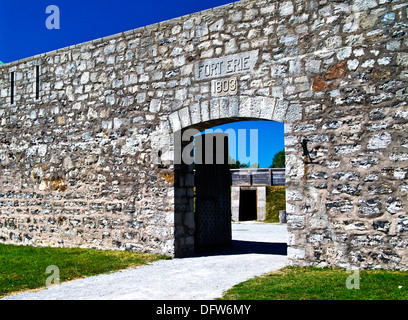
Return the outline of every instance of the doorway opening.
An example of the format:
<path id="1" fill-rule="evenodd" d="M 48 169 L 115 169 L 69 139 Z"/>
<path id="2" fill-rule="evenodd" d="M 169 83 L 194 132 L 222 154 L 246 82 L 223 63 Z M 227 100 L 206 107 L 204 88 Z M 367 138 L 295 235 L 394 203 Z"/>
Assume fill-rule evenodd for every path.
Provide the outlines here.
<path id="1" fill-rule="evenodd" d="M 206 122 L 183 129 L 179 134 L 181 143 L 179 153 L 182 160 L 175 168 L 175 202 L 176 236 L 178 240 L 176 250 L 193 254 L 220 250 L 231 246 L 234 242 L 232 238 L 232 226 L 236 226 L 241 221 L 256 221 L 279 222 L 279 211 L 275 220 L 271 220 L 267 208 L 268 188 L 279 180 L 280 175 L 284 179 L 284 168 L 270 168 L 274 157 L 274 153 L 280 152 L 284 154 L 284 145 L 283 124 L 271 121 L 263 121 L 248 119 L 233 119 L 229 118 Z M 206 136 L 215 137 L 219 135 L 225 138 L 213 140 L 223 142 L 220 148 L 216 142 L 208 149 L 205 145 L 201 157 L 211 150 L 214 162 L 210 164 L 197 162 L 197 141 L 204 141 Z M 221 164 L 216 164 L 217 158 L 228 159 Z M 285 193 L 280 196 L 284 206 L 286 204 Z M 263 129 L 269 126 L 274 129 L 268 131 Z M 252 153 L 256 153 L 256 157 L 251 157 Z M 186 256 L 183 252 L 177 256 Z M 257 148 L 250 146 L 255 143 Z M 286 245 L 286 240 L 280 241 Z M 286 226 L 280 226 L 286 230 Z M 256 131 L 254 136 L 252 131 Z"/>
<path id="2" fill-rule="evenodd" d="M 257 218 L 257 190 L 241 190 L 240 193 L 240 197 L 239 202 L 240 200 L 239 213 L 239 221 L 245 221 L 256 220 Z"/>

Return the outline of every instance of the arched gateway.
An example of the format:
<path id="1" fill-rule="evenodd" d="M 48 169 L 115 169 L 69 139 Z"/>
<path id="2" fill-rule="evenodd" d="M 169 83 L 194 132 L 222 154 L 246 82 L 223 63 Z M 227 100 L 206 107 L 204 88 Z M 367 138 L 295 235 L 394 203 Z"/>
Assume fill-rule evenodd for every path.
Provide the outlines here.
<path id="1" fill-rule="evenodd" d="M 371 268 L 407 269 L 408 263 L 408 182 L 407 86 L 408 62 L 406 30 L 408 7 L 407 1 L 311 1 L 243 1 L 14 62 L 0 66 L 0 241 L 4 243 L 135 250 L 181 256 L 194 248 L 194 217 L 191 210 L 192 194 L 182 186 L 192 187 L 192 174 L 177 175 L 175 141 L 186 128 L 204 129 L 216 124 L 249 119 L 263 119 L 283 122 L 285 126 L 286 174 L 288 224 L 288 257 L 292 265 L 308 265 Z"/>

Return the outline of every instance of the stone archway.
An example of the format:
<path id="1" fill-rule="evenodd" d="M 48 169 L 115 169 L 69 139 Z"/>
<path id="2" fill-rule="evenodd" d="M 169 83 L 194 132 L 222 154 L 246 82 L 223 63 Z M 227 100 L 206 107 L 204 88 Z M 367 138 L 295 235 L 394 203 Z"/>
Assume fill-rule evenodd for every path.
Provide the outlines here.
<path id="1" fill-rule="evenodd" d="M 220 98 L 210 101 L 209 106 L 216 110 L 207 113 L 206 104 L 201 110 L 198 105 L 183 111 L 180 110 L 173 113 L 169 117 L 172 128 L 178 129 L 174 135 L 174 144 L 177 139 L 183 139 L 183 132 L 193 129 L 200 131 L 219 125 L 235 122 L 253 120 L 264 120 L 281 122 L 299 118 L 301 116 L 301 110 L 292 109 L 288 111 L 288 104 L 281 100 L 276 101 L 275 99 L 266 97 L 229 97 L 225 98 Z M 182 159 L 183 147 L 190 143 L 191 134 L 185 137 L 186 140 L 180 142 L 181 149 L 174 147 L 174 152 L 180 155 L 175 157 L 174 193 L 175 209 L 175 252 L 175 256 L 182 256 L 190 254 L 194 252 L 194 240 L 195 230 L 193 202 L 194 174 L 192 165 L 186 165 Z M 208 115 L 209 119 L 206 121 L 199 121 L 203 119 L 206 120 Z M 189 121 L 185 119 L 190 115 Z M 197 113 L 192 116 L 192 112 Z M 300 112 L 297 116 L 295 112 Z M 300 160 L 299 164 L 304 164 Z"/>

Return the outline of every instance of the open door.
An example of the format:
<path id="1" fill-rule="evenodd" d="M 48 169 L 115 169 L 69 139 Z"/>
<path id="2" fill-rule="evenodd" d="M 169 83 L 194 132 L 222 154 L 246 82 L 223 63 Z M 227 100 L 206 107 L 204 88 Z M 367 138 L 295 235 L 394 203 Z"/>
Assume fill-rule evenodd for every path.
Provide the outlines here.
<path id="1" fill-rule="evenodd" d="M 195 252 L 204 252 L 231 247 L 232 243 L 231 224 L 231 176 L 228 161 L 228 138 L 227 134 L 217 133 L 202 135 L 198 140 L 196 137 L 196 146 L 195 183 L 196 191 L 195 214 Z"/>

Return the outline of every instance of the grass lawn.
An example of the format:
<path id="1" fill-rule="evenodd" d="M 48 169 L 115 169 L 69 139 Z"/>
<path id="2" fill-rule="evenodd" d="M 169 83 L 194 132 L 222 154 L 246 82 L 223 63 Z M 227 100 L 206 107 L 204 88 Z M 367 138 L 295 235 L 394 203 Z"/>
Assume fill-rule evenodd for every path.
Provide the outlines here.
<path id="1" fill-rule="evenodd" d="M 54 272 L 46 274 L 47 266 L 54 265 L 59 268 L 60 276 L 60 283 L 82 277 L 95 275 L 132 267 L 144 265 L 157 260 L 167 258 L 164 256 L 149 254 L 143 254 L 125 251 L 106 251 L 90 249 L 81 249 L 38 247 L 6 245 L 0 244 L 0 297 L 14 292 L 45 287 L 46 279 L 54 274 Z"/>
<path id="2" fill-rule="evenodd" d="M 264 222 L 279 222 L 279 210 L 286 210 L 285 186 L 267 186 L 266 193 L 266 217 Z"/>
<path id="3" fill-rule="evenodd" d="M 347 280 L 350 276 L 355 279 L 355 274 L 347 273 L 346 270 L 323 268 L 309 268 L 287 267 L 274 272 L 251 279 L 235 286 L 223 294 L 222 299 L 227 300 L 408 300 L 408 272 L 399 271 L 377 270 L 361 270 L 359 275 L 360 277 L 359 289 L 348 289 L 346 285 Z M 355 281 L 351 281 L 352 284 L 356 285 Z"/>

